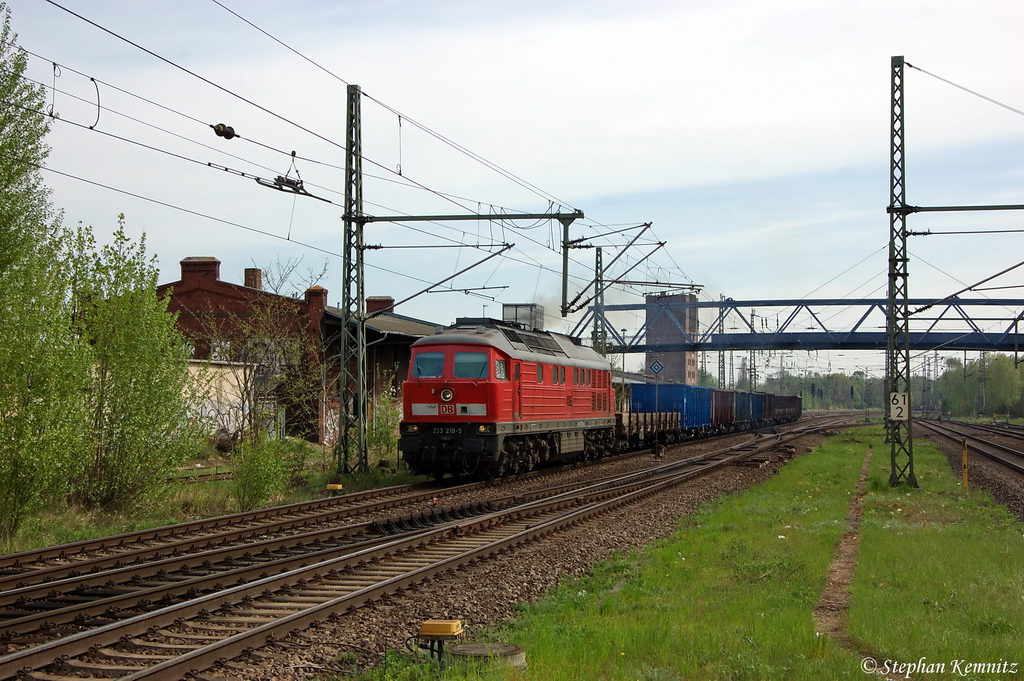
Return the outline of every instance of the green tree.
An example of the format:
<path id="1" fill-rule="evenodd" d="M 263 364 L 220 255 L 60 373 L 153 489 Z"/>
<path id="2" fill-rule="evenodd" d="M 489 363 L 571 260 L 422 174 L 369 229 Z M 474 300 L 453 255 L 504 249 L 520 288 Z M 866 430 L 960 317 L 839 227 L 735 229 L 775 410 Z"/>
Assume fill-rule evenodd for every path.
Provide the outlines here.
<path id="1" fill-rule="evenodd" d="M 975 413 L 977 396 L 979 391 L 978 375 L 976 362 L 972 361 L 965 365 L 958 358 L 946 358 L 946 370 L 939 380 L 939 393 L 941 397 L 941 407 L 944 412 L 951 413 L 956 416 L 966 416 Z"/>
<path id="2" fill-rule="evenodd" d="M 998 353 L 989 359 L 986 368 L 986 398 L 985 403 L 989 412 L 1007 413 L 1020 403 L 1022 383 L 1020 375 L 1015 369 L 1012 357 Z"/>
<path id="3" fill-rule="evenodd" d="M 124 233 L 123 214 L 112 242 L 97 252 L 90 229 L 80 227 L 77 233 L 73 300 L 75 329 L 92 350 L 92 370 L 84 401 L 88 418 L 85 471 L 76 493 L 87 502 L 112 511 L 126 511 L 164 487 L 165 474 L 195 452 L 202 428 L 192 409 L 199 401 L 187 364 L 192 351 L 175 325 L 175 317 L 167 311 L 167 300 L 156 297 L 157 269 L 153 259 L 146 259 L 144 236 L 133 244 Z"/>
<path id="4" fill-rule="evenodd" d="M 71 332 L 67 319 L 66 300 L 68 270 L 62 260 L 63 227 L 50 205 L 39 171 L 49 151 L 44 141 L 49 126 L 43 111 L 45 100 L 43 90 L 22 79 L 27 57 L 16 45 L 16 35 L 11 31 L 9 10 L 0 3 L 4 23 L 0 32 L 0 330 L 0 534 L 10 537 L 29 514 L 66 491 L 68 484 L 77 477 L 81 439 L 81 392 L 89 371 L 87 351 Z"/>

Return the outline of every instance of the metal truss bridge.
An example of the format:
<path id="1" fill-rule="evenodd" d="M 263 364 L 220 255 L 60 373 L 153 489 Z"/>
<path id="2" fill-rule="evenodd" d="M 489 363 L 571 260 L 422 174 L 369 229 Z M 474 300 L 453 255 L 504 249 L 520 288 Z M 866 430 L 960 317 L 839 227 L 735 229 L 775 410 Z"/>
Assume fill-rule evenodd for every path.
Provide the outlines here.
<path id="1" fill-rule="evenodd" d="M 594 323 L 605 329 L 608 337 L 603 347 L 610 353 L 750 350 L 886 350 L 886 321 L 889 303 L 887 299 L 732 300 L 716 301 L 648 303 L 644 304 L 591 306 L 570 334 L 579 337 Z M 911 309 L 910 349 L 920 351 L 996 351 L 1012 353 L 1024 345 L 1017 332 L 1018 323 L 1024 314 L 1024 299 L 912 299 L 907 301 Z M 645 323 L 633 334 L 624 333 L 606 315 L 617 312 L 644 313 Z M 692 308 L 715 311 L 713 323 L 702 320 L 700 330 L 695 334 L 687 331 L 683 321 Z M 648 338 L 648 329 L 660 325 L 660 336 L 666 336 L 664 319 L 676 338 L 671 343 Z"/>

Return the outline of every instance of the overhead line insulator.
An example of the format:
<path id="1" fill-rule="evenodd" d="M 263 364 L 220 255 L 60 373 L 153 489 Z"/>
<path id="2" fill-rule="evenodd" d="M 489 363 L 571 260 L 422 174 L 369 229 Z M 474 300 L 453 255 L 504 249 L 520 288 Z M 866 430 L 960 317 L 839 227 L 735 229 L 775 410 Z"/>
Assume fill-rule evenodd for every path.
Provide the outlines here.
<path id="1" fill-rule="evenodd" d="M 216 135 L 229 140 L 235 137 L 236 135 L 234 128 L 219 122 L 219 124 L 209 126 L 214 130 Z"/>

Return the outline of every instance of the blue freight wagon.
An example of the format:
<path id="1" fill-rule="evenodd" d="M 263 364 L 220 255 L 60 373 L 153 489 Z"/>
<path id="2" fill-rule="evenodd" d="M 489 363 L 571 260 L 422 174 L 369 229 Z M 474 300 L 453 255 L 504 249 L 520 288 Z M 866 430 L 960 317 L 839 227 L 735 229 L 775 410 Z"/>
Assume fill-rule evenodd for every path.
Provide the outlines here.
<path id="1" fill-rule="evenodd" d="M 708 388 L 681 384 L 652 384 L 635 384 L 631 386 L 632 395 L 631 406 L 633 412 L 658 413 L 672 412 L 680 414 L 681 429 L 697 431 L 693 435 L 706 431 L 711 425 L 712 405 L 712 389 Z"/>

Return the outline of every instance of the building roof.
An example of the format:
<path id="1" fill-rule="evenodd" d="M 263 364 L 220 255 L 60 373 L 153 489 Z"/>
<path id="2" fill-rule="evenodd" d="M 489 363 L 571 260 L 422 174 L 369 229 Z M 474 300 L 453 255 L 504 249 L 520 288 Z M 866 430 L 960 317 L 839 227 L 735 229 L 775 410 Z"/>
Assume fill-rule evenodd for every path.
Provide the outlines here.
<path id="1" fill-rule="evenodd" d="M 413 338 L 418 338 L 433 335 L 439 325 L 431 322 L 397 314 L 393 312 L 382 312 L 370 317 L 366 323 L 367 327 L 382 334 L 401 335 Z M 342 317 L 342 311 L 339 307 L 328 306 L 325 310 L 325 315 L 329 315 L 340 321 Z"/>

